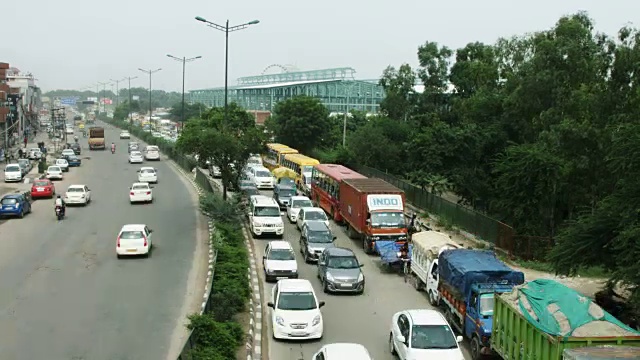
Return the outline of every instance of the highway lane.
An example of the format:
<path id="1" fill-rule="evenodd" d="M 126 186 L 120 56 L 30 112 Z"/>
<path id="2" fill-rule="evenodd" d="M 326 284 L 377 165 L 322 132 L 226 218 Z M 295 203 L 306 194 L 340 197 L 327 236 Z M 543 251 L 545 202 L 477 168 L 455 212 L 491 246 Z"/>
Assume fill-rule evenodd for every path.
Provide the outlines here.
<path id="1" fill-rule="evenodd" d="M 88 151 L 86 139 L 81 137 L 83 166 L 69 170 L 64 181 L 56 183 L 58 192 L 62 193 L 72 183 L 87 184 L 92 191 L 93 202 L 85 208 L 69 208 L 65 220 L 56 222 L 52 200 L 37 200 L 33 205 L 33 213 L 20 220 L 11 219 L 0 226 L 0 359 L 32 360 L 37 359 L 148 359 L 152 360 L 163 359 L 174 345 L 177 332 L 183 334 L 184 314 L 196 310 L 190 306 L 200 301 L 202 289 L 193 290 L 196 264 L 206 271 L 206 254 L 196 254 L 204 247 L 197 245 L 197 206 L 185 180 L 163 161 L 153 163 L 159 172 L 159 183 L 154 190 L 154 204 L 131 206 L 128 201 L 128 188 L 136 179 L 136 170 L 141 166 L 127 164 L 126 140 L 118 140 L 118 131 L 109 127 L 106 133 L 107 142 L 115 141 L 118 147 L 116 154 L 106 151 Z M 115 253 L 115 238 L 120 227 L 128 223 L 147 223 L 154 231 L 154 250 L 150 259 L 141 258 L 118 260 Z"/>

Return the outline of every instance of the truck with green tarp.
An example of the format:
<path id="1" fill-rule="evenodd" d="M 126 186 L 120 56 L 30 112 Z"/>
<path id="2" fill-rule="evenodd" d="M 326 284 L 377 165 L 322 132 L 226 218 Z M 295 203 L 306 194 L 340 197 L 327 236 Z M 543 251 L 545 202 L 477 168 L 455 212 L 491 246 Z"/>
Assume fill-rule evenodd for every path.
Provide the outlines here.
<path id="1" fill-rule="evenodd" d="M 563 360 L 625 360 L 640 359 L 640 347 L 636 346 L 597 346 L 595 347 L 589 347 L 566 349 L 563 352 Z"/>
<path id="2" fill-rule="evenodd" d="M 505 360 L 560 360 L 579 359 L 564 350 L 587 347 L 610 346 L 640 347 L 640 332 L 627 326 L 605 311 L 589 298 L 553 280 L 547 279 L 538 279 L 516 287 L 512 291 L 495 296 L 491 342 L 491 348 Z"/>

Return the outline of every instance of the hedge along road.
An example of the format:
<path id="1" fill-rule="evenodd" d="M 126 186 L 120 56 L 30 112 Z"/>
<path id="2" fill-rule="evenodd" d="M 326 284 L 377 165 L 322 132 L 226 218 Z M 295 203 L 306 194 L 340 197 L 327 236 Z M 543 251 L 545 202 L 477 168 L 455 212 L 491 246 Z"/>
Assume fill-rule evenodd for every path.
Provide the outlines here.
<path id="1" fill-rule="evenodd" d="M 56 182 L 56 191 L 62 195 L 69 184 L 85 184 L 92 190 L 92 202 L 87 207 L 67 208 L 67 218 L 60 222 L 55 219 L 52 200 L 36 200 L 33 204 L 33 212 L 22 219 L 11 219 L 0 226 L 0 359 L 43 359 L 166 359 L 169 352 L 176 354 L 181 350 L 187 313 L 196 312 L 202 297 L 204 278 L 200 272 L 206 272 L 206 252 L 196 239 L 200 230 L 195 199 L 191 185 L 164 161 L 143 164 L 158 168 L 159 184 L 155 185 L 153 204 L 129 205 L 128 189 L 137 179 L 136 171 L 141 165 L 128 165 L 127 140 L 118 140 L 118 130 L 106 126 L 106 140 L 117 144 L 117 152 L 87 150 L 87 139 L 81 137 L 83 165 L 65 174 L 65 181 Z M 154 250 L 150 258 L 117 259 L 115 252 L 116 236 L 122 225 L 129 223 L 144 223 L 153 229 Z"/>
<path id="2" fill-rule="evenodd" d="M 401 275 L 389 271 L 383 266 L 378 258 L 364 254 L 361 242 L 348 238 L 343 227 L 331 222 L 332 231 L 337 238 L 336 246 L 350 248 L 355 252 L 360 262 L 364 264 L 363 271 L 365 275 L 366 287 L 363 295 L 333 295 L 323 293 L 315 264 L 306 264 L 300 253 L 299 241 L 300 233 L 294 224 L 290 224 L 285 214 L 282 218 L 285 225 L 285 239 L 292 245 L 296 256 L 300 278 L 310 280 L 319 299 L 327 303 L 322 309 L 324 324 L 324 334 L 322 340 L 307 342 L 279 341 L 272 338 L 270 309 L 266 305 L 270 300 L 273 283 L 265 283 L 262 262 L 266 245 L 272 239 L 264 238 L 253 239 L 256 260 L 264 291 L 262 298 L 266 325 L 264 338 L 268 339 L 268 351 L 270 360 L 316 360 L 311 358 L 323 345 L 338 342 L 349 342 L 363 344 L 368 350 L 375 360 L 394 359 L 389 350 L 388 344 L 391 318 L 394 313 L 408 309 L 433 309 L 423 292 L 416 291 L 409 282 L 405 283 Z M 463 341 L 462 351 L 466 359 L 472 359 L 467 346 Z M 261 191 L 262 195 L 273 197 L 272 191 Z"/>

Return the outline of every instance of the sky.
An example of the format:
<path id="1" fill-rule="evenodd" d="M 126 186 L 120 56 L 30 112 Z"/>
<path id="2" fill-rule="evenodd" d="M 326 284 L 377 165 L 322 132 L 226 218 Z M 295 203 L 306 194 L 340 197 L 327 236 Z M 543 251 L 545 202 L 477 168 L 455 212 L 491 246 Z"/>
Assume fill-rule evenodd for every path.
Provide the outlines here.
<path id="1" fill-rule="evenodd" d="M 502 0 L 480 1 L 463 0 L 446 2 L 403 0 L 336 1 L 312 2 L 285 0 L 270 1 L 260 0 L 225 1 L 179 0 L 114 0 L 94 3 L 77 0 L 30 0 L 26 2 L 10 1 L 2 5 L 0 55 L 0 62 L 8 62 L 22 71 L 32 73 L 43 90 L 95 88 L 96 83 L 136 76 L 131 86 L 149 87 L 149 76 L 137 69 L 163 69 L 152 76 L 152 88 L 170 91 L 182 91 L 182 64 L 165 56 L 203 57 L 186 65 L 186 90 L 224 86 L 224 33 L 208 27 L 193 18 L 198 15 L 222 26 L 228 18 L 231 26 L 259 19 L 260 24 L 229 34 L 229 85 L 237 84 L 237 77 L 259 75 L 271 64 L 292 65 L 301 71 L 342 67 L 354 67 L 357 79 L 376 79 L 388 65 L 398 66 L 403 63 L 417 65 L 417 48 L 426 41 L 435 41 L 454 49 L 475 41 L 494 43 L 497 39 L 551 28 L 561 16 L 584 10 L 595 20 L 597 30 L 613 36 L 624 25 L 639 26 L 640 2 L 629 0 L 589 1 L 563 0 L 542 0 L 527 2 Z M 276 66 L 266 73 L 281 72 Z"/>

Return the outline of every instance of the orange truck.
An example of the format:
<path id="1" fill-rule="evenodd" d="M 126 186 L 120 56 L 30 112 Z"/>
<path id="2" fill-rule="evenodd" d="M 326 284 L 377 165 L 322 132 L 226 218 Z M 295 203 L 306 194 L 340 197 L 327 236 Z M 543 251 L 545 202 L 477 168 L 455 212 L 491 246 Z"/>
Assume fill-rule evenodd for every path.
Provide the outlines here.
<path id="1" fill-rule="evenodd" d="M 340 213 L 347 225 L 348 233 L 351 238 L 361 238 L 363 242 L 363 248 L 366 253 L 376 253 L 376 242 L 385 243 L 407 243 L 408 229 L 404 214 L 405 204 L 405 195 L 403 191 L 381 179 L 375 178 L 362 178 L 360 179 L 343 179 L 339 185 L 340 203 Z"/>

